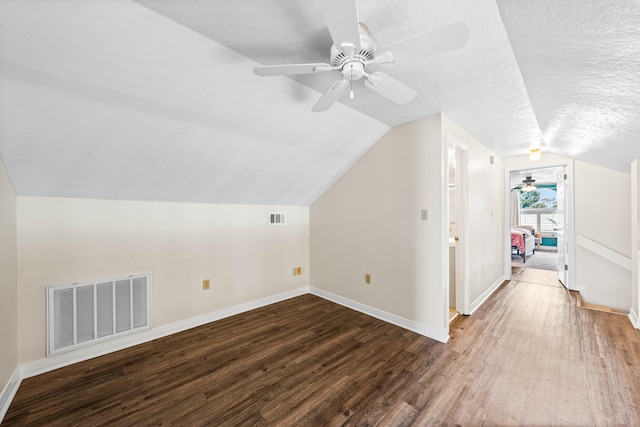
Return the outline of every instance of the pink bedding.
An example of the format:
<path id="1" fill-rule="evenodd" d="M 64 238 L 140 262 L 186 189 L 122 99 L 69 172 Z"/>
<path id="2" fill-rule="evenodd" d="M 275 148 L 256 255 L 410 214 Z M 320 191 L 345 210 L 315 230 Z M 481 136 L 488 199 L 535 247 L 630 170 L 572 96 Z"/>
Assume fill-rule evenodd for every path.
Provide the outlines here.
<path id="1" fill-rule="evenodd" d="M 519 253 L 524 253 L 525 249 L 524 239 L 522 233 L 518 231 L 511 230 L 511 246 L 513 247 L 517 247 L 519 251 Z"/>
<path id="2" fill-rule="evenodd" d="M 518 248 L 520 254 L 525 254 L 525 245 L 524 238 L 523 234 L 529 237 L 531 234 L 529 230 L 511 228 L 511 246 Z"/>

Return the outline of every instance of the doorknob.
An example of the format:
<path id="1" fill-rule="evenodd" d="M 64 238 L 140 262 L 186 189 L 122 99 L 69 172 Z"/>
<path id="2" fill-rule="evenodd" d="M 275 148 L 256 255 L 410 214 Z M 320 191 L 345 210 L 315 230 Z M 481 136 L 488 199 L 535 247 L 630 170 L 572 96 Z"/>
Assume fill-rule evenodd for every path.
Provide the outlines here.
<path id="1" fill-rule="evenodd" d="M 456 236 L 454 239 L 456 243 L 459 242 L 459 237 Z"/>

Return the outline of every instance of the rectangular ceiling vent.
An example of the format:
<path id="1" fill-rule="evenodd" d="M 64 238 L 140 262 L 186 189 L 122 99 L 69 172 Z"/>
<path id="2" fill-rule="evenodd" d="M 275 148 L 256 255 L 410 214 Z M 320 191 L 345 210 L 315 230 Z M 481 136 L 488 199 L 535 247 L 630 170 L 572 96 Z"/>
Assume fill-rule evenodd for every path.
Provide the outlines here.
<path id="1" fill-rule="evenodd" d="M 151 324 L 151 273 L 146 273 L 65 285 L 47 286 L 47 335 L 49 356 L 83 347 L 108 339 L 149 329 Z"/>
<path id="2" fill-rule="evenodd" d="M 282 225 L 286 224 L 286 214 L 284 213 L 270 213 L 270 224 L 278 225 Z"/>

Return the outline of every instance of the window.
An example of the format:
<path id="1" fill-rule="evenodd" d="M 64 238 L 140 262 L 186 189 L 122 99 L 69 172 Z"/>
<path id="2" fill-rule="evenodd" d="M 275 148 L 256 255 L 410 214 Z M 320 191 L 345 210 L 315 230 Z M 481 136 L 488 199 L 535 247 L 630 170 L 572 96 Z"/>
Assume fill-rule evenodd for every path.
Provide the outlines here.
<path id="1" fill-rule="evenodd" d="M 549 235 L 554 233 L 556 226 L 554 222 L 557 222 L 557 209 L 523 209 L 521 212 L 521 224 L 525 225 L 529 225 L 535 228 L 536 232 L 537 233 Z"/>
<path id="2" fill-rule="evenodd" d="M 520 224 L 528 225 L 534 227 L 537 233 L 544 235 L 551 235 L 555 232 L 558 219 L 557 210 L 557 201 L 556 184 L 550 185 L 540 185 L 536 191 L 526 192 L 521 194 L 521 213 Z"/>

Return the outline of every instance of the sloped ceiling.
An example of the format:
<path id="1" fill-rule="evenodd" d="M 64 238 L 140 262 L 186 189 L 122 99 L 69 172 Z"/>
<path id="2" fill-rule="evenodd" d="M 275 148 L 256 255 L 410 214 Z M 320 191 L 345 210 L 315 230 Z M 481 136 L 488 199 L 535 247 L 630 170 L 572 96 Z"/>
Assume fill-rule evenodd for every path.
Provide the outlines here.
<path id="1" fill-rule="evenodd" d="M 191 202 L 309 205 L 390 129 L 387 125 L 341 104 L 321 115 L 312 113 L 307 106 L 318 96 L 314 90 L 289 80 L 264 81 L 251 73 L 257 63 L 195 32 L 130 1 L 0 1 L 0 55 L 1 61 L 0 152 L 18 195 Z"/>
<path id="2" fill-rule="evenodd" d="M 312 113 L 310 109 L 335 76 L 327 75 L 258 78 L 251 72 L 254 65 L 327 61 L 331 41 L 316 0 L 211 1 L 207 0 L 116 0 L 107 2 L 74 0 L 0 0 L 0 153 L 19 195 L 228 203 L 310 204 L 393 126 L 442 112 L 503 157 L 523 154 L 532 147 L 624 171 L 640 152 L 639 42 L 640 5 L 630 1 L 578 2 L 496 0 L 456 1 L 394 0 L 359 0 L 359 20 L 366 24 L 378 45 L 384 45 L 458 21 L 467 24 L 471 35 L 464 49 L 426 58 L 417 47 L 414 55 L 401 57 L 384 71 L 419 91 L 415 100 L 401 107 L 358 85 L 355 100 L 344 99 L 324 113 Z"/>
<path id="3" fill-rule="evenodd" d="M 631 160 L 640 157 L 640 2 L 623 0 L 588 1 L 572 0 L 536 0 L 530 1 L 498 0 L 498 5 L 548 151 L 628 173 Z"/>

